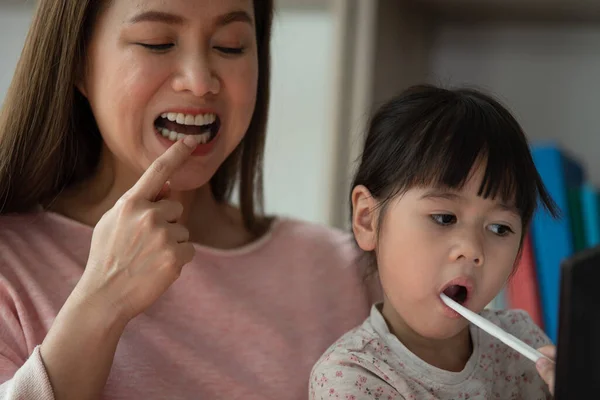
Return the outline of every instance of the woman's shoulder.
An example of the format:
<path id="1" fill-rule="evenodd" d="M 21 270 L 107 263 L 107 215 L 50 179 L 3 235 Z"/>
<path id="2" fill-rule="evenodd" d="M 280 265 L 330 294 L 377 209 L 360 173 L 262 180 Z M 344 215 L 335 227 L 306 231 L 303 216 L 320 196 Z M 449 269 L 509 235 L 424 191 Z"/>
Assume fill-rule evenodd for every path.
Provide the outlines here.
<path id="1" fill-rule="evenodd" d="M 272 229 L 284 238 L 289 238 L 300 243 L 312 245 L 335 246 L 348 246 L 354 244 L 351 233 L 335 227 L 326 224 L 302 220 L 284 216 L 275 218 L 273 223 L 274 225 Z"/>
<path id="2" fill-rule="evenodd" d="M 36 344 L 40 343 L 64 302 L 81 276 L 85 260 L 85 249 L 78 253 L 77 245 L 81 239 L 81 232 L 74 231 L 67 235 L 69 228 L 41 211 L 20 214 L 0 215 L 0 308 L 7 310 L 5 319 L 15 327 L 14 333 L 21 329 L 28 340 L 21 350 L 22 356 L 26 358 Z"/>
<path id="3" fill-rule="evenodd" d="M 56 239 L 70 234 L 75 237 L 80 236 L 81 232 L 78 231 L 78 227 L 74 224 L 69 225 L 66 219 L 47 211 L 39 210 L 33 210 L 31 211 L 22 213 L 4 214 L 0 214 L 0 246 L 24 244 L 20 241 L 24 238 L 37 240 L 43 237 L 49 237 Z M 28 241 L 29 247 L 33 244 L 29 239 Z"/>
<path id="4" fill-rule="evenodd" d="M 37 210 L 25 213 L 0 215 L 0 275 L 6 275 L 11 271 L 23 276 L 27 272 L 36 275 L 39 268 L 47 270 L 47 266 L 55 263 L 62 265 L 69 261 L 79 260 L 85 258 L 88 251 L 90 237 L 87 231 L 63 218 L 48 212 Z"/>
<path id="5" fill-rule="evenodd" d="M 43 213 L 34 211 L 25 213 L 5 214 L 0 215 L 0 248 L 4 247 L 8 248 L 18 244 L 24 239 L 42 229 L 46 225 L 43 217 Z"/>
<path id="6" fill-rule="evenodd" d="M 298 282 L 310 282 L 312 290 L 319 288 L 328 292 L 330 297 L 340 293 L 338 301 L 348 303 L 339 309 L 350 306 L 349 296 L 366 308 L 362 311 L 367 313 L 370 306 L 381 299 L 381 291 L 379 281 L 373 275 L 369 274 L 368 259 L 363 256 L 363 252 L 356 244 L 353 237 L 350 233 L 328 225 L 285 217 L 279 217 L 273 223 L 270 232 L 271 237 L 260 253 L 256 254 L 262 264 L 267 259 L 271 265 L 284 265 L 288 280 L 291 276 Z"/>
<path id="7" fill-rule="evenodd" d="M 350 233 L 335 227 L 320 223 L 299 220 L 294 218 L 284 217 L 279 217 L 273 222 L 272 233 L 272 241 L 279 246 L 283 246 L 292 251 L 308 252 L 317 255 L 327 254 L 331 257 L 337 258 L 341 258 L 345 261 L 355 261 L 357 257 L 361 254 L 360 250 L 355 243 L 353 237 Z"/>
<path id="8" fill-rule="evenodd" d="M 39 236 L 44 231 L 43 224 L 40 224 L 40 214 L 36 212 L 29 213 L 9 214 L 0 215 L 0 290 L 6 292 L 16 291 L 23 292 L 24 283 L 28 276 L 37 275 L 30 270 L 28 260 L 34 257 L 39 248 L 37 244 Z"/>

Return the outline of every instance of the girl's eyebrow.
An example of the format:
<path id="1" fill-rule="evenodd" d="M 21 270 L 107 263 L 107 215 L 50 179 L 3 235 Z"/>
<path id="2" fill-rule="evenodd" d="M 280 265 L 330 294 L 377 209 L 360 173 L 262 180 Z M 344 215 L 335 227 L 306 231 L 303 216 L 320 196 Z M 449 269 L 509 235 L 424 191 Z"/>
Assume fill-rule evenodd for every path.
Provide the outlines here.
<path id="1" fill-rule="evenodd" d="M 463 196 L 456 192 L 452 191 L 448 189 L 444 189 L 436 188 L 437 189 L 432 189 L 423 194 L 420 198 L 421 200 L 426 199 L 439 200 L 443 200 L 460 201 L 464 200 Z M 496 203 L 496 204 L 493 208 L 497 210 L 506 211 L 511 213 L 520 218 L 521 214 L 516 206 L 513 204 L 501 201 Z"/>
<path id="2" fill-rule="evenodd" d="M 452 200 L 457 201 L 462 199 L 461 195 L 455 192 L 448 190 L 441 189 L 433 189 L 428 191 L 421 196 L 420 199 L 439 199 Z"/>
<path id="3" fill-rule="evenodd" d="M 521 214 L 516 206 L 514 205 L 503 202 L 498 202 L 494 207 L 494 209 L 496 209 L 509 212 L 520 218 Z"/>

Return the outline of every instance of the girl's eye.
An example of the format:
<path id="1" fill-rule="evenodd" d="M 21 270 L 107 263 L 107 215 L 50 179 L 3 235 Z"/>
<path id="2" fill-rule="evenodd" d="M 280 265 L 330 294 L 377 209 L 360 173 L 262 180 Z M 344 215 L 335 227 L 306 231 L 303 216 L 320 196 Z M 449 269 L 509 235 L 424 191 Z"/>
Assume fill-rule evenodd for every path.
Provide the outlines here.
<path id="1" fill-rule="evenodd" d="M 491 225 L 490 226 L 490 230 L 494 233 L 499 236 L 506 236 L 512 233 L 514 233 L 512 229 L 508 226 L 500 224 L 493 224 Z"/>
<path id="2" fill-rule="evenodd" d="M 214 48 L 222 53 L 230 55 L 236 55 L 241 54 L 245 51 L 243 47 L 229 47 L 215 46 Z"/>
<path id="3" fill-rule="evenodd" d="M 174 46 L 174 44 L 172 43 L 157 44 L 153 44 L 137 43 L 140 45 L 152 51 L 157 52 L 164 52 L 168 50 Z"/>
<path id="4" fill-rule="evenodd" d="M 446 226 L 451 224 L 456 223 L 456 216 L 455 216 L 451 214 L 432 214 L 431 217 L 433 221 L 439 225 Z"/>

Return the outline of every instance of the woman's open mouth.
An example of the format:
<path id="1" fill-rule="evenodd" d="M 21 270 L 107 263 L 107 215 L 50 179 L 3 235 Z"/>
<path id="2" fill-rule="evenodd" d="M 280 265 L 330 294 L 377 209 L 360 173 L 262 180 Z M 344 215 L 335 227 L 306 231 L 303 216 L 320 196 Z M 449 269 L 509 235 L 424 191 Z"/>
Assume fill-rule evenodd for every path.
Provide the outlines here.
<path id="1" fill-rule="evenodd" d="M 178 113 L 164 113 L 154 121 L 154 125 L 158 133 L 164 137 L 174 142 L 179 140 L 188 135 L 193 135 L 199 144 L 206 144 L 212 141 L 218 134 L 221 123 L 219 116 L 212 113 L 194 115 Z"/>

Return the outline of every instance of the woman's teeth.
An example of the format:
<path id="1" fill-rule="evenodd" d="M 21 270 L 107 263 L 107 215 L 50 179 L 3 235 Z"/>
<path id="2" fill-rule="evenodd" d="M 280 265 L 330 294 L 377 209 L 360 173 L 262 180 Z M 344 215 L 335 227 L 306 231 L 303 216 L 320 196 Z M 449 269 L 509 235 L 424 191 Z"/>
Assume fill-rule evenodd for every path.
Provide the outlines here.
<path id="1" fill-rule="evenodd" d="M 191 115 L 179 113 L 162 113 L 161 117 L 173 122 L 184 125 L 193 125 L 197 126 L 208 125 L 214 123 L 216 119 L 216 115 L 211 113 L 207 114 Z"/>
<path id="2" fill-rule="evenodd" d="M 161 133 L 163 137 L 170 139 L 172 141 L 177 141 L 182 139 L 187 135 L 169 130 L 165 128 L 158 128 L 159 132 Z M 211 136 L 211 131 L 202 134 L 196 135 L 192 135 L 196 140 L 200 144 L 205 144 L 210 140 Z"/>
<path id="3" fill-rule="evenodd" d="M 212 139 L 213 133 L 212 125 L 216 122 L 217 116 L 211 113 L 194 115 L 179 113 L 163 113 L 161 116 L 163 122 L 159 119 L 156 123 L 156 128 L 162 136 L 173 141 L 179 141 L 187 135 L 193 136 L 199 144 L 203 144 L 207 143 Z"/>

